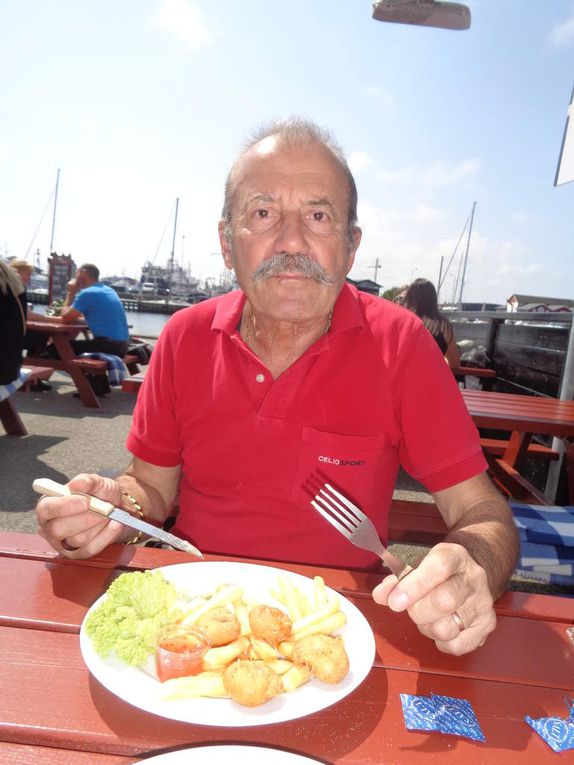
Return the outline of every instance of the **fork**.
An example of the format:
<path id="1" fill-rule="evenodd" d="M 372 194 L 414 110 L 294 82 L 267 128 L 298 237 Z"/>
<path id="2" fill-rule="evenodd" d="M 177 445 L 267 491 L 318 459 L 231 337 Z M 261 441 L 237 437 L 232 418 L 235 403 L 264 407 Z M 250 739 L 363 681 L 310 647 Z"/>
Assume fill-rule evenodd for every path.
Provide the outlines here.
<path id="1" fill-rule="evenodd" d="M 386 567 L 400 580 L 413 570 L 412 567 L 393 554 L 383 545 L 371 520 L 353 503 L 329 484 L 326 482 L 311 501 L 311 505 L 338 531 L 346 537 L 350 542 L 358 547 L 372 552 L 380 557 Z"/>

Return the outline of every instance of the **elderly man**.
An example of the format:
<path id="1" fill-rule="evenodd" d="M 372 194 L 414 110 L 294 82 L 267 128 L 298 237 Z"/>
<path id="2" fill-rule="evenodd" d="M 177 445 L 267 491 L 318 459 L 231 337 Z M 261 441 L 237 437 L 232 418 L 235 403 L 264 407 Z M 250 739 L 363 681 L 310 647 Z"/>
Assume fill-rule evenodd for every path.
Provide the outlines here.
<path id="1" fill-rule="evenodd" d="M 374 599 L 396 611 L 407 610 L 422 633 L 434 639 L 439 649 L 459 655 L 480 646 L 496 625 L 492 601 L 502 593 L 516 561 L 517 541 L 509 509 L 487 479 L 479 441 L 451 373 L 431 336 L 415 316 L 394 304 L 356 291 L 345 282 L 362 235 L 356 221 L 357 194 L 354 180 L 339 148 L 313 123 L 293 120 L 274 124 L 260 132 L 230 169 L 219 230 L 224 262 L 235 271 L 241 289 L 177 313 L 161 334 L 137 403 L 128 442 L 134 461 L 117 480 L 91 475 L 76 476 L 69 488 L 96 495 L 162 524 L 178 504 L 175 532 L 191 540 L 204 551 L 374 570 L 381 563 L 372 555 L 354 547 L 310 508 L 309 486 L 327 478 L 367 512 L 385 540 L 388 513 L 399 463 L 430 490 L 450 530 L 446 540 L 432 549 L 416 570 L 400 581 L 388 575 L 374 591 Z M 87 512 L 85 497 L 42 498 L 37 509 L 41 532 L 57 551 L 74 558 L 92 556 L 114 541 L 130 541 L 130 531 Z"/>

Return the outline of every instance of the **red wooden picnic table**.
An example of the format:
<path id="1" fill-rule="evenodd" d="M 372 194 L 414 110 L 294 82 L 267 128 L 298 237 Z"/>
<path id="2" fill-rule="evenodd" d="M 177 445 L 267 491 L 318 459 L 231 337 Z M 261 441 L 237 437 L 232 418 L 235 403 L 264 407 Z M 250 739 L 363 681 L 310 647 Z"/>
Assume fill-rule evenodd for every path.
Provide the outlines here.
<path id="1" fill-rule="evenodd" d="M 469 411 L 477 427 L 512 432 L 501 457 L 488 459 L 495 478 L 507 491 L 511 496 L 528 501 L 547 503 L 547 499 L 519 474 L 520 465 L 527 452 L 533 435 L 538 434 L 558 437 L 570 442 L 574 437 L 574 402 L 561 400 L 549 397 L 539 397 L 489 391 L 463 389 L 462 394 Z"/>
<path id="2" fill-rule="evenodd" d="M 89 329 L 86 324 L 82 322 L 67 324 L 57 321 L 50 322 L 29 320 L 27 324 L 28 329 L 48 334 L 59 354 L 60 359 L 53 359 L 41 357 L 26 357 L 26 364 L 48 367 L 68 373 L 73 381 L 85 406 L 95 408 L 101 408 L 101 405 L 81 367 L 73 362 L 77 357 L 70 342 L 79 334 Z"/>
<path id="3" fill-rule="evenodd" d="M 2 692 L 0 696 L 0 760 L 50 763 L 77 762 L 128 764 L 160 752 L 227 743 L 278 748 L 333 764 L 450 762 L 486 763 L 555 762 L 557 757 L 523 720 L 526 713 L 536 717 L 566 714 L 562 695 L 574 692 L 574 649 L 565 632 L 574 619 L 571 599 L 510 592 L 497 602 L 498 628 L 481 649 L 463 657 L 446 656 L 417 631 L 407 614 L 395 614 L 373 602 L 370 592 L 382 575 L 267 561 L 245 561 L 275 566 L 309 576 L 320 573 L 328 584 L 350 600 L 366 617 L 375 635 L 376 655 L 372 669 L 363 683 L 344 699 L 320 712 L 288 722 L 235 728 L 189 724 L 161 718 L 125 703 L 92 678 L 80 655 L 78 631 L 86 611 L 120 572 L 190 562 L 189 556 L 175 551 L 113 545 L 90 561 L 71 561 L 59 557 L 39 536 L 0 531 L 0 643 Z M 485 744 L 437 733 L 410 732 L 405 729 L 399 693 L 442 694 L 470 700 L 486 738 Z M 209 555 L 206 560 L 223 560 Z"/>

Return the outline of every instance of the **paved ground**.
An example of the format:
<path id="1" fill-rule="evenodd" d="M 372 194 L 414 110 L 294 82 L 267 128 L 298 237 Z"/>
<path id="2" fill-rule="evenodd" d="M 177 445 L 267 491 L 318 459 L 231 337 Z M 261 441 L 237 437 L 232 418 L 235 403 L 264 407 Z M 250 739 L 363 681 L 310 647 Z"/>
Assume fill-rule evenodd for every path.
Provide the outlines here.
<path id="1" fill-rule="evenodd" d="M 73 397 L 75 389 L 65 374 L 56 372 L 52 377 L 53 391 L 42 393 L 15 393 L 15 404 L 30 435 L 22 438 L 6 436 L 3 431 L 0 435 L 0 529 L 27 532 L 36 532 L 36 524 L 33 510 L 37 497 L 31 488 L 34 478 L 48 478 L 64 483 L 79 472 L 96 472 L 107 475 L 113 475 L 121 471 L 129 462 L 129 455 L 124 446 L 136 397 L 115 388 L 111 394 L 102 399 L 102 408 L 98 410 L 85 408 L 79 399 Z M 404 499 L 430 501 L 430 497 L 419 484 L 401 472 L 394 496 Z M 419 559 L 427 548 L 411 545 L 395 545 L 392 550 L 411 563 Z M 564 588 L 550 588 L 532 583 L 515 582 L 511 588 L 532 591 L 567 593 Z"/>

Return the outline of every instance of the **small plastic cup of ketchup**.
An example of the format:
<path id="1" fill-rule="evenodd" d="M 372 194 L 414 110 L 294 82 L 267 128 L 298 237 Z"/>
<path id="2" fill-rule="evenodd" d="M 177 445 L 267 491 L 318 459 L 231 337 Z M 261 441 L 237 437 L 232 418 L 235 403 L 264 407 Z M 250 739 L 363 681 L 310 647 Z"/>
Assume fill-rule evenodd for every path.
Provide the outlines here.
<path id="1" fill-rule="evenodd" d="M 201 672 L 203 667 L 202 662 L 204 655 L 211 645 L 205 634 L 199 630 L 191 627 L 187 628 L 180 625 L 168 625 L 159 632 L 156 652 L 156 668 L 158 679 L 162 682 L 169 679 L 186 676 L 195 675 Z"/>

